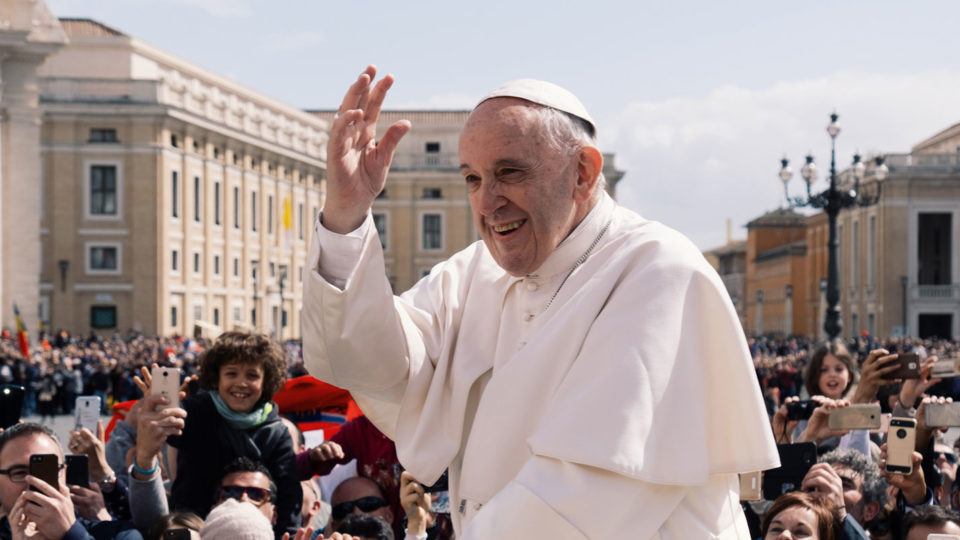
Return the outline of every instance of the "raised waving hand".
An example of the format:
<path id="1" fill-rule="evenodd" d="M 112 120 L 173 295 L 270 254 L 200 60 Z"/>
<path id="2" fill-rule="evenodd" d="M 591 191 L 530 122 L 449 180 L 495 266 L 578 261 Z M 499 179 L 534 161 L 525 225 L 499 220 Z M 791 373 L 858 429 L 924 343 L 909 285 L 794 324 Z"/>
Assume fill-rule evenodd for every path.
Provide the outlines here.
<path id="1" fill-rule="evenodd" d="M 381 139 L 376 140 L 377 124 L 383 101 L 393 82 L 393 76 L 387 75 L 374 84 L 377 69 L 370 64 L 347 91 L 331 128 L 327 148 L 327 163 L 328 171 L 326 200 L 323 211 L 323 223 L 326 228 L 336 233 L 345 234 L 357 228 L 363 221 L 374 200 L 383 188 L 394 152 L 400 140 L 411 128 L 409 121 L 401 120 L 388 127 Z"/>

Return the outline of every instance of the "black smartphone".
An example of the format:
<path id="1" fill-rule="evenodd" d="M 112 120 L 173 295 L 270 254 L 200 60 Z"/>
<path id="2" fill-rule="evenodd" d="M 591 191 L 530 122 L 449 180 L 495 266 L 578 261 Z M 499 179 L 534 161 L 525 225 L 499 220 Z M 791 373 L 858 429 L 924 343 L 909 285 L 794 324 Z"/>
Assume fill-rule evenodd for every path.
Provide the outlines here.
<path id="1" fill-rule="evenodd" d="M 786 405 L 787 409 L 787 419 L 792 421 L 795 420 L 808 420 L 812 415 L 814 410 L 818 405 L 817 401 L 809 400 L 802 400 L 800 401 L 792 402 Z"/>
<path id="2" fill-rule="evenodd" d="M 803 479 L 811 468 L 817 461 L 817 447 L 814 442 L 777 445 L 781 467 L 763 472 L 762 489 L 764 500 L 773 501 L 783 494 L 800 489 Z"/>
<path id="3" fill-rule="evenodd" d="M 448 483 L 448 471 L 444 471 L 440 478 L 436 481 L 433 485 L 424 487 L 424 493 L 434 493 L 447 491 L 449 490 Z"/>
<path id="4" fill-rule="evenodd" d="M 918 354 L 914 353 L 899 353 L 896 364 L 899 368 L 891 373 L 885 374 L 884 379 L 916 379 L 920 378 L 920 365 L 921 361 Z"/>
<path id="5" fill-rule="evenodd" d="M 89 488 L 89 468 L 87 455 L 66 455 L 65 459 L 67 471 L 66 472 L 66 479 L 67 485 L 77 485 L 85 488 Z"/>
<path id="6" fill-rule="evenodd" d="M 0 428 L 6 429 L 18 423 L 21 415 L 24 396 L 24 387 L 12 384 L 5 384 L 0 387 Z"/>
<path id="7" fill-rule="evenodd" d="M 186 528 L 174 528 L 172 529 L 168 529 L 164 531 L 163 536 L 163 540 L 191 540 L 191 536 L 190 529 Z"/>
<path id="8" fill-rule="evenodd" d="M 29 467 L 29 474 L 47 483 L 59 491 L 59 457 L 55 454 L 34 454 L 30 456 Z"/>

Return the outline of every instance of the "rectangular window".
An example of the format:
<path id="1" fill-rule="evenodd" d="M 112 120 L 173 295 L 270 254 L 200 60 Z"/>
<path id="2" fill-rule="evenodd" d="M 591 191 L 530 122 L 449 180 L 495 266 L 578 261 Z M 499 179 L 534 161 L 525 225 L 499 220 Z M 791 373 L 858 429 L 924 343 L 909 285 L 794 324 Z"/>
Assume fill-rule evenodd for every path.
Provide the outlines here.
<path id="1" fill-rule="evenodd" d="M 214 274 L 219 276 L 220 272 L 220 256 L 215 254 L 213 259 L 214 265 Z"/>
<path id="2" fill-rule="evenodd" d="M 424 188 L 422 194 L 422 199 L 442 199 L 442 190 L 439 188 Z"/>
<path id="3" fill-rule="evenodd" d="M 91 128 L 88 142 L 93 143 L 115 143 L 119 142 L 117 136 L 117 131 L 113 128 Z"/>
<path id="4" fill-rule="evenodd" d="M 233 261 L 233 276 L 235 277 L 239 277 L 239 258 L 234 258 Z"/>
<path id="5" fill-rule="evenodd" d="M 269 271 L 270 277 L 275 277 L 276 273 L 275 271 L 276 269 L 275 263 L 271 262 L 269 264 Z"/>
<path id="6" fill-rule="evenodd" d="M 91 307 L 91 320 L 90 327 L 98 329 L 115 328 L 117 325 L 117 310 L 116 306 L 99 306 L 95 305 Z"/>
<path id="7" fill-rule="evenodd" d="M 867 283 L 868 287 L 873 288 L 875 287 L 875 276 L 876 236 L 876 216 L 869 216 L 868 237 L 867 272 Z M 874 329 L 871 330 L 871 335 L 876 335 L 872 333 Z M 873 313 L 868 316 L 873 317 Z"/>
<path id="8" fill-rule="evenodd" d="M 441 224 L 442 220 L 440 214 L 423 214 L 422 219 L 422 248 L 425 250 L 437 250 L 442 249 L 442 228 Z"/>
<path id="9" fill-rule="evenodd" d="M 172 217 L 177 218 L 179 217 L 179 175 L 178 171 L 173 171 L 171 175 L 171 199 Z"/>
<path id="10" fill-rule="evenodd" d="M 171 134 L 170 137 L 170 143 L 172 147 L 179 148 L 179 140 L 177 135 L 175 134 Z"/>
<path id="11" fill-rule="evenodd" d="M 387 215 L 380 213 L 373 213 L 373 219 L 383 249 L 386 250 L 388 245 L 387 242 Z"/>
<path id="12" fill-rule="evenodd" d="M 233 225 L 235 229 L 240 229 L 240 204 L 239 187 L 235 186 L 233 189 Z"/>
<path id="13" fill-rule="evenodd" d="M 214 219 L 215 225 L 221 225 L 221 201 L 220 192 L 221 182 L 214 182 Z"/>
<path id="14" fill-rule="evenodd" d="M 90 171 L 90 214 L 96 216 L 108 215 L 109 216 L 116 216 L 118 213 L 117 200 L 117 167 L 113 165 L 92 165 Z"/>
<path id="15" fill-rule="evenodd" d="M 440 153 L 441 146 L 440 142 L 425 142 L 425 152 L 429 154 L 434 153 Z"/>
<path id="16" fill-rule="evenodd" d="M 200 177 L 195 175 L 194 180 L 194 222 L 201 222 L 201 200 Z"/>
<path id="17" fill-rule="evenodd" d="M 178 257 L 179 259 L 179 254 L 178 250 L 173 250 L 171 253 L 171 267 L 172 271 L 177 272 L 179 269 L 179 264 Z"/>
<path id="18" fill-rule="evenodd" d="M 200 254 L 198 253 L 194 253 L 194 273 L 200 273 L 201 269 L 200 268 Z"/>
<path id="19" fill-rule="evenodd" d="M 273 234 L 273 230 L 274 202 L 274 198 L 271 194 L 268 197 L 268 214 L 267 212 L 268 229 L 267 230 L 268 234 Z"/>
<path id="20" fill-rule="evenodd" d="M 170 311 L 171 317 L 171 326 L 173 327 L 177 327 L 178 325 L 178 310 L 176 306 L 172 306 Z"/>
<path id="21" fill-rule="evenodd" d="M 215 325 L 219 325 L 219 308 L 214 308 L 213 311 L 213 324 Z"/>
<path id="22" fill-rule="evenodd" d="M 255 327 L 256 327 L 257 321 L 257 313 L 256 308 L 252 308 L 254 309 L 251 309 L 251 325 Z"/>
<path id="23" fill-rule="evenodd" d="M 197 320 L 202 320 L 203 316 L 202 311 L 203 313 L 203 309 L 202 305 L 195 305 L 194 308 L 194 319 Z"/>
<path id="24" fill-rule="evenodd" d="M 257 230 L 257 193 L 253 192 L 251 195 L 251 230 L 256 233 Z"/>
<path id="25" fill-rule="evenodd" d="M 241 322 L 242 320 L 242 312 L 241 307 L 237 306 L 236 305 L 233 309 L 233 320 L 237 322 Z"/>
<path id="26" fill-rule="evenodd" d="M 118 252 L 118 248 L 114 246 L 91 246 L 89 254 L 90 270 L 97 271 L 110 271 L 114 272 L 119 270 Z"/>

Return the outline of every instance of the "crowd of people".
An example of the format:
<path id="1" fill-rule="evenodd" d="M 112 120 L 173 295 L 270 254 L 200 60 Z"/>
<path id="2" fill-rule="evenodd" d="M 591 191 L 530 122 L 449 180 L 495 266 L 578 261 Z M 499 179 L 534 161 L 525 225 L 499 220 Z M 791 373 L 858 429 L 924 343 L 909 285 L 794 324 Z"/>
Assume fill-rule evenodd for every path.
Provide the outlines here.
<path id="1" fill-rule="evenodd" d="M 72 430 L 68 441 L 60 441 L 51 429 L 39 423 L 20 421 L 0 433 L 0 516 L 0 539 L 20 539 L 39 534 L 39 538 L 156 539 L 174 536 L 212 538 L 374 538 L 452 538 L 446 490 L 430 493 L 400 467 L 395 446 L 362 415 L 345 422 L 333 436 L 309 448 L 298 425 L 280 414 L 274 399 L 287 379 L 304 375 L 297 344 L 282 345 L 258 333 L 227 332 L 212 343 L 202 340 L 147 338 L 143 336 L 75 339 L 68 336 L 40 345 L 30 358 L 21 357 L 8 338 L 2 339 L 4 383 L 44 391 L 38 383 L 51 372 L 63 372 L 64 385 L 56 391 L 103 396 L 105 404 L 137 400 L 106 437 L 104 428 Z M 179 367 L 183 385 L 178 400 L 152 391 L 151 366 Z M 52 486 L 31 475 L 31 456 L 53 454 L 60 465 L 58 485 Z M 66 454 L 87 456 L 89 483 L 67 483 Z M 105 388 L 93 386 L 99 372 L 109 374 Z"/>

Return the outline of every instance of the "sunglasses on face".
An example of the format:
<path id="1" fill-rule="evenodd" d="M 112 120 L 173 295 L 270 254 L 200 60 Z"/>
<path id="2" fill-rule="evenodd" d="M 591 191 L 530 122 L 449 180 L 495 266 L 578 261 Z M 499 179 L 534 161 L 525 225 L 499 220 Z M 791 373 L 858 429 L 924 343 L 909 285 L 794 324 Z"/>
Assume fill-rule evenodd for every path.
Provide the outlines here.
<path id="1" fill-rule="evenodd" d="M 934 452 L 934 460 L 938 459 L 942 457 L 950 464 L 955 464 L 958 462 L 958 458 L 955 453 L 943 452 Z"/>
<path id="2" fill-rule="evenodd" d="M 374 496 L 367 496 L 351 501 L 346 501 L 333 506 L 332 511 L 332 518 L 338 521 L 343 519 L 348 515 L 352 513 L 355 507 L 366 513 L 372 512 L 380 508 L 387 506 L 388 503 L 382 498 Z"/>
<path id="3" fill-rule="evenodd" d="M 242 500 L 244 494 L 246 494 L 248 500 L 258 507 L 267 502 L 272 502 L 272 496 L 269 490 L 263 488 L 242 486 L 229 485 L 220 487 L 220 500 L 231 499 Z"/>

